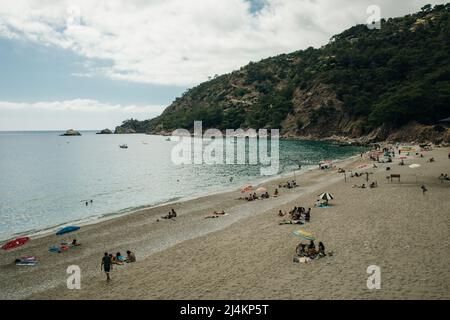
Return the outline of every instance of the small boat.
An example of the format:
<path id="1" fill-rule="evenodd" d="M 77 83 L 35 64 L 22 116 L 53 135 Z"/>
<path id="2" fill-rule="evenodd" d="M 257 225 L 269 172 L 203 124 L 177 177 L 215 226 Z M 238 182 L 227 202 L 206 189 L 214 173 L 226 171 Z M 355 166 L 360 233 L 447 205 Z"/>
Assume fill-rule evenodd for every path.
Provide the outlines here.
<path id="1" fill-rule="evenodd" d="M 123 144 L 123 145 L 118 146 L 123 149 L 127 149 L 128 148 L 127 144 Z"/>

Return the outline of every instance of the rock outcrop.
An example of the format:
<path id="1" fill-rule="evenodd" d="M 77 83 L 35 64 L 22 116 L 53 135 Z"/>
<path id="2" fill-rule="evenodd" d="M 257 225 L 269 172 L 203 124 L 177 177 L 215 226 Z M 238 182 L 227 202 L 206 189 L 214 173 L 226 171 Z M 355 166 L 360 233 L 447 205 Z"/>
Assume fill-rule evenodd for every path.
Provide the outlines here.
<path id="1" fill-rule="evenodd" d="M 81 136 L 81 133 L 80 132 L 73 129 L 70 129 L 68 130 L 63 134 L 60 136 Z"/>
<path id="2" fill-rule="evenodd" d="M 113 134 L 113 132 L 109 129 L 104 129 L 99 132 L 95 134 Z"/>

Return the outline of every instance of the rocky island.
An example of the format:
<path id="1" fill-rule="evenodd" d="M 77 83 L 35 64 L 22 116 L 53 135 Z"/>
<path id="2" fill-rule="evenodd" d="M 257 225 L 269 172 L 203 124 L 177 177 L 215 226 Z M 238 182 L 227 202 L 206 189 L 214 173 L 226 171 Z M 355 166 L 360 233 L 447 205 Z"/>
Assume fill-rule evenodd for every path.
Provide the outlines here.
<path id="1" fill-rule="evenodd" d="M 113 134 L 113 132 L 109 129 L 104 129 L 99 132 L 95 134 Z"/>
<path id="2" fill-rule="evenodd" d="M 73 129 L 70 129 L 65 132 L 66 133 L 61 134 L 61 136 L 81 136 L 81 133 L 80 132 Z"/>

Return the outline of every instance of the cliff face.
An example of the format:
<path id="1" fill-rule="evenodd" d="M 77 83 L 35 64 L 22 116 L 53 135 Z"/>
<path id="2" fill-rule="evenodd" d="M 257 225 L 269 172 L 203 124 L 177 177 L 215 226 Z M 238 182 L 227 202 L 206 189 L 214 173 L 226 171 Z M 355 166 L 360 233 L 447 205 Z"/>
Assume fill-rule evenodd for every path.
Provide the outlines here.
<path id="1" fill-rule="evenodd" d="M 401 137 L 413 140 L 428 136 L 437 141 L 449 138 L 445 130 L 434 130 L 432 134 L 423 135 L 421 128 L 432 128 L 437 121 L 450 115 L 450 4 L 432 7 L 426 6 L 418 13 L 400 18 L 382 20 L 381 29 L 370 30 L 364 25 L 355 26 L 332 38 L 329 44 L 319 49 L 309 49 L 266 59 L 256 63 L 251 63 L 237 71 L 213 79 L 189 90 L 181 97 L 176 99 L 159 117 L 142 122 L 134 120 L 125 121 L 116 131 L 131 129 L 137 132 L 158 133 L 169 132 L 177 128 L 192 129 L 194 120 L 202 120 L 204 128 L 212 127 L 221 129 L 254 128 L 279 128 L 284 137 L 304 137 L 316 139 L 335 137 L 357 138 L 367 141 L 386 139 L 390 137 Z M 410 129 L 413 122 L 415 130 Z"/>

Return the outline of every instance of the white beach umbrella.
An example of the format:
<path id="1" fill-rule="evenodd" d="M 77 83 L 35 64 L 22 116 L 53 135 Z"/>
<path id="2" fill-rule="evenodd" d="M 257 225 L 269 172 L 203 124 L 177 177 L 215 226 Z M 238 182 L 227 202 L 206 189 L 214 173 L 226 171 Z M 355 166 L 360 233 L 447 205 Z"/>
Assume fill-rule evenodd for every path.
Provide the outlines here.
<path id="1" fill-rule="evenodd" d="M 267 192 L 267 189 L 264 187 L 260 187 L 255 191 L 258 193 L 263 193 Z"/>
<path id="2" fill-rule="evenodd" d="M 332 195 L 330 193 L 326 192 L 324 193 L 323 193 L 318 196 L 320 200 L 324 200 L 328 201 L 334 199 Z"/>

